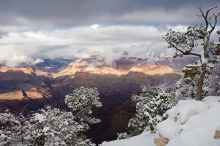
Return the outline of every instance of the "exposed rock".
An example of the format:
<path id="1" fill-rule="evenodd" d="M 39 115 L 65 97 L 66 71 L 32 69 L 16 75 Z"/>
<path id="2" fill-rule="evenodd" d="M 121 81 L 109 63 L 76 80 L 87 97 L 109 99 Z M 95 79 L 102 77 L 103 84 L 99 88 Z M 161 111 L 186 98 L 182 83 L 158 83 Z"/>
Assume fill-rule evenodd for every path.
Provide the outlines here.
<path id="1" fill-rule="evenodd" d="M 23 68 L 14 68 L 7 66 L 3 66 L 0 68 L 0 72 L 14 71 L 22 71 L 26 74 L 30 74 L 34 71 L 33 70 L 31 67 Z"/>
<path id="2" fill-rule="evenodd" d="M 4 93 L 0 93 L 0 100 L 15 100 L 19 99 L 20 100 L 24 98 L 23 94 L 21 90 L 19 90 L 17 91 Z"/>
<path id="3" fill-rule="evenodd" d="M 169 115 L 167 114 L 166 113 L 164 117 L 163 115 L 163 120 L 164 120 L 168 119 Z"/>
<path id="4" fill-rule="evenodd" d="M 80 72 L 87 72 L 97 74 L 110 74 L 117 75 L 119 76 L 128 74 L 130 72 L 141 72 L 150 75 L 160 74 L 161 75 L 169 73 L 174 73 L 173 69 L 171 67 L 162 65 L 157 65 L 147 64 L 146 62 L 142 62 L 137 59 L 130 59 L 122 58 L 122 59 L 115 61 L 115 66 L 109 66 L 102 62 L 91 64 L 87 61 L 76 61 L 71 63 L 65 68 L 61 70 L 57 73 L 53 73 L 53 77 L 58 77 L 70 75 L 73 76 L 75 73 Z"/>
<path id="5" fill-rule="evenodd" d="M 159 138 L 154 138 L 154 142 L 156 145 L 157 146 L 166 146 L 164 145 L 168 144 L 169 140 L 168 138 L 165 138 L 159 134 Z"/>
<path id="6" fill-rule="evenodd" d="M 220 55 L 220 44 L 218 44 L 216 48 L 215 53 L 216 55 Z"/>
<path id="7" fill-rule="evenodd" d="M 215 133 L 215 137 L 216 139 L 220 139 L 220 131 L 216 130 Z"/>
<path id="8" fill-rule="evenodd" d="M 199 71 L 198 73 L 198 67 L 199 69 L 200 65 L 195 66 L 197 65 L 187 65 L 183 70 L 183 71 L 185 74 L 184 73 L 184 78 L 188 78 L 188 77 L 192 79 L 193 79 L 197 76 L 195 75 L 198 75 Z"/>

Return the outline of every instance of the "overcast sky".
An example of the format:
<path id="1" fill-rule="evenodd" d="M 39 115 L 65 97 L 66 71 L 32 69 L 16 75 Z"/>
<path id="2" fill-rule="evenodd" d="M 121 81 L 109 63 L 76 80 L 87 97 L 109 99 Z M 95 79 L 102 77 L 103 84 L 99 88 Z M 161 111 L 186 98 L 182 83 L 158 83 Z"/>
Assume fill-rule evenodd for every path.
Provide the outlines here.
<path id="1" fill-rule="evenodd" d="M 24 63 L 34 64 L 40 61 L 40 59 L 70 56 L 82 58 L 87 58 L 93 55 L 99 55 L 100 58 L 104 58 L 107 63 L 111 64 L 115 59 L 119 59 L 122 55 L 124 51 L 128 51 L 129 56 L 145 58 L 153 58 L 156 56 L 172 55 L 172 51 L 167 49 L 167 43 L 161 38 L 170 28 L 174 29 L 176 28 L 181 29 L 187 27 L 185 26 L 200 24 L 203 20 L 195 15 L 199 14 L 198 6 L 200 6 L 205 10 L 213 4 L 219 6 L 215 11 L 219 13 L 220 2 L 216 0 L 128 0 L 0 0 L 0 62 L 11 66 L 15 66 Z M 218 39 L 215 35 L 213 39 Z"/>

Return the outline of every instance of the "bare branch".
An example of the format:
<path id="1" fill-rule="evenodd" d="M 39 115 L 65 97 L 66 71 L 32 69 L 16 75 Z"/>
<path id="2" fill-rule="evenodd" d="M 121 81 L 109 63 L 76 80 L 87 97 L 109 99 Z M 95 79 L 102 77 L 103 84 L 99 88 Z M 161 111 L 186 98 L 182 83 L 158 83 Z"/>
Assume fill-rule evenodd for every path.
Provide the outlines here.
<path id="1" fill-rule="evenodd" d="M 214 25 L 213 26 L 210 22 L 210 26 L 212 27 L 210 31 L 209 30 L 209 34 L 211 34 L 215 28 L 217 24 L 218 19 L 217 19 L 220 14 L 220 11 L 217 15 L 213 14 L 213 15 L 215 19 Z"/>
<path id="2" fill-rule="evenodd" d="M 206 15 L 206 19 L 208 16 L 210 11 L 213 9 L 217 8 L 217 6 L 213 5 L 212 7 L 207 10 Z"/>
<path id="3" fill-rule="evenodd" d="M 205 14 L 204 14 L 202 9 L 200 5 L 199 9 L 201 13 L 203 18 L 204 18 L 205 22 L 205 30 L 209 29 L 208 28 L 208 22 L 206 18 Z"/>
<path id="4" fill-rule="evenodd" d="M 205 29 L 207 32 L 209 24 L 211 18 L 212 17 L 208 18 L 209 14 L 210 11 L 218 7 L 214 5 L 206 11 L 206 13 L 205 15 L 200 5 L 199 8 L 199 9 L 201 13 L 203 18 L 204 18 L 205 22 Z M 211 31 L 212 32 L 214 29 Z"/>

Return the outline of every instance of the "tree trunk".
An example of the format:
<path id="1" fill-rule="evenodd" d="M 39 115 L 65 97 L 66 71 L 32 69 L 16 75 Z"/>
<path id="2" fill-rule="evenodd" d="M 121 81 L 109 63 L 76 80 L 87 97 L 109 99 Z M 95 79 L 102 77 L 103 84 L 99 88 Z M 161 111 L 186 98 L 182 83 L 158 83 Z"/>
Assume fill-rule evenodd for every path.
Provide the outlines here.
<path id="1" fill-rule="evenodd" d="M 79 118 L 79 125 L 83 124 L 82 123 L 82 113 L 80 113 Z M 80 131 L 79 134 L 80 137 L 82 137 L 82 131 Z"/>
<path id="2" fill-rule="evenodd" d="M 202 60 L 200 57 L 202 66 L 202 70 L 198 83 L 196 97 L 197 100 L 201 100 L 202 98 L 202 89 L 205 76 L 206 68 L 206 64 L 203 59 L 205 58 L 208 46 L 210 38 L 210 33 L 205 40 L 203 48 L 203 53 L 204 53 L 201 57 L 203 56 L 204 57 Z"/>
<path id="3" fill-rule="evenodd" d="M 206 64 L 202 64 L 202 71 L 199 79 L 198 84 L 197 90 L 196 97 L 197 100 L 201 100 L 202 98 L 202 89 L 205 76 L 206 68 Z"/>

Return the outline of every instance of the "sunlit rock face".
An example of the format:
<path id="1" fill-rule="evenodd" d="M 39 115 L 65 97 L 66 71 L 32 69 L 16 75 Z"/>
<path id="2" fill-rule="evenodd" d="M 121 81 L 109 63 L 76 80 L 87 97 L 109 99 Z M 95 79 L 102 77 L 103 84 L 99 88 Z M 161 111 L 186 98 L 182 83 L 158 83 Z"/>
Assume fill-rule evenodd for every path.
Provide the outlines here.
<path id="1" fill-rule="evenodd" d="M 0 72 L 4 73 L 9 72 L 17 72 L 15 71 L 20 72 L 24 72 L 26 74 L 31 74 L 33 73 L 37 75 L 38 76 L 47 76 L 47 77 L 51 75 L 47 72 L 43 71 L 39 69 L 35 66 L 21 67 L 15 67 L 5 66 L 1 66 L 0 68 Z"/>
<path id="2" fill-rule="evenodd" d="M 85 73 L 101 75 L 114 75 L 119 76 L 126 75 L 133 72 L 146 74 L 147 75 L 154 75 L 156 74 L 161 75 L 169 73 L 174 73 L 173 69 L 166 65 L 155 65 L 147 63 L 146 60 L 139 59 L 135 58 L 130 58 L 124 57 L 119 60 L 115 61 L 115 64 L 111 66 L 105 64 L 103 60 L 88 59 L 72 61 L 68 66 L 64 66 L 60 68 L 57 72 L 50 72 L 44 71 L 38 68 L 38 66 L 19 67 L 15 68 L 7 66 L 0 66 L 0 73 L 1 75 L 0 80 L 1 86 L 0 93 L 0 99 L 5 100 L 3 99 L 14 100 L 21 100 L 28 97 L 32 99 L 39 99 L 44 97 L 47 95 L 49 99 L 52 95 L 49 94 L 51 89 L 47 86 L 43 80 L 43 78 L 50 78 L 55 79 L 61 77 L 67 76 L 73 78 L 77 76 L 77 78 L 81 84 L 85 77 L 82 79 L 78 79 L 79 76 L 80 75 L 76 73 Z M 46 66 L 47 69 L 53 66 Z"/>
<path id="3" fill-rule="evenodd" d="M 18 100 L 33 99 L 50 98 L 52 97 L 51 90 L 44 81 L 43 77 L 31 67 L 23 68 L 13 68 L 5 66 L 4 66 L 0 68 L 0 100 Z"/>
<path id="4" fill-rule="evenodd" d="M 33 70 L 31 67 L 23 68 L 25 67 L 19 68 L 14 68 L 7 66 L 3 66 L 0 68 L 0 72 L 14 71 L 22 71 L 26 74 L 30 74 L 34 71 Z"/>
<path id="5" fill-rule="evenodd" d="M 128 58 L 123 58 L 121 59 L 114 62 L 116 63 L 112 66 L 109 66 L 102 62 L 98 62 L 80 61 L 73 62 L 71 63 L 66 67 L 58 72 L 53 74 L 54 77 L 58 77 L 68 75 L 73 75 L 77 72 L 87 72 L 97 74 L 110 74 L 117 75 L 119 76 L 128 74 L 130 72 L 142 72 L 146 74 L 152 75 L 159 74 L 161 75 L 169 73 L 174 73 L 174 70 L 170 67 L 166 65 L 158 65 L 150 64 L 142 60 L 134 58 L 126 59 Z"/>
<path id="6" fill-rule="evenodd" d="M 51 98 L 52 96 L 53 95 L 49 92 L 51 92 L 49 88 L 37 87 L 39 88 L 33 88 L 25 90 L 18 90 L 4 93 L 0 93 L 0 100 L 19 100 L 36 99 L 40 99 L 45 97 L 47 98 Z"/>
<path id="7" fill-rule="evenodd" d="M 32 67 L 22 68 L 14 68 L 3 66 L 0 70 L 0 112 L 4 112 L 7 108 L 8 109 L 12 112 L 16 113 L 20 113 L 22 112 L 26 115 L 32 111 L 35 111 L 39 109 L 39 108 L 43 108 L 45 105 L 49 104 L 52 99 L 53 95 L 53 93 L 52 89 L 48 83 L 50 77 L 41 75 Z"/>
<path id="8" fill-rule="evenodd" d="M 58 62 L 59 69 L 53 69 L 55 72 L 48 71 L 47 72 L 48 68 L 54 68 L 56 63 L 47 64 L 42 67 L 37 65 L 33 66 L 18 67 L 0 66 L 0 100 L 21 100 L 29 98 L 34 99 L 40 99 L 45 97 L 49 98 L 52 97 L 51 90 L 58 85 L 56 83 L 61 84 L 63 81 L 56 80 L 59 78 L 64 78 L 62 77 L 71 78 L 76 78 L 75 81 L 81 85 L 83 85 L 83 83 L 92 85 L 87 78 L 85 74 L 81 77 L 79 73 L 84 73 L 99 75 L 113 75 L 118 76 L 132 75 L 129 73 L 142 73 L 145 79 L 145 75 L 163 75 L 169 73 L 175 73 L 173 69 L 167 65 L 160 65 L 163 60 L 167 63 L 167 59 L 160 60 L 160 64 L 151 64 L 146 60 L 135 58 L 129 58 L 125 56 L 125 57 L 115 61 L 113 65 L 107 65 L 103 60 L 93 59 L 74 60 L 68 64 L 68 61 L 63 63 L 64 65 Z M 140 78 L 137 74 L 133 74 L 136 75 L 131 78 L 136 81 L 136 78 Z M 55 81 L 51 86 L 49 84 Z M 68 78 L 64 83 L 69 80 Z M 86 80 L 86 82 L 82 81 Z"/>

